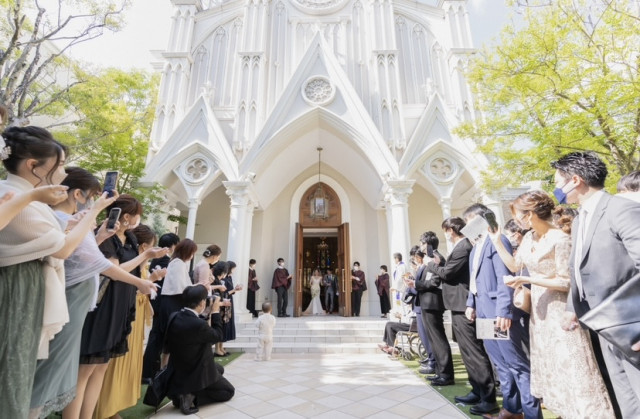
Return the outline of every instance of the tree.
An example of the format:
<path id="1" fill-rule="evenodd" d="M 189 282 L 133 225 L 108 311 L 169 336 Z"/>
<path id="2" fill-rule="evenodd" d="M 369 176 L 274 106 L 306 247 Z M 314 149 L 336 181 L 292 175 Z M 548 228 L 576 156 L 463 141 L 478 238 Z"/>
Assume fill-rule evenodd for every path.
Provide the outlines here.
<path id="1" fill-rule="evenodd" d="M 104 30 L 117 30 L 122 24 L 123 12 L 131 0 L 0 0 L 1 9 L 6 11 L 6 19 L 0 19 L 0 102 L 9 108 L 10 117 L 8 122 L 26 124 L 31 116 L 46 114 L 54 116 L 63 116 L 67 111 L 59 106 L 61 98 L 74 86 L 84 80 L 73 77 L 75 64 L 64 54 L 73 46 L 100 36 Z"/>
<path id="2" fill-rule="evenodd" d="M 124 71 L 116 69 L 105 69 L 94 75 L 82 74 L 85 83 L 74 86 L 65 97 L 68 102 L 64 105 L 83 117 L 76 122 L 55 132 L 56 138 L 70 147 L 70 164 L 76 164 L 100 177 L 108 170 L 119 170 L 118 189 L 120 193 L 130 193 L 142 201 L 147 212 L 159 211 L 159 205 L 163 200 L 161 187 L 146 188 L 140 187 L 137 183 L 144 171 L 159 82 L 159 74 L 152 75 L 143 71 Z"/>
<path id="3" fill-rule="evenodd" d="M 460 126 L 457 131 L 462 136 L 476 139 L 492 164 L 484 175 L 484 184 L 490 190 L 516 185 L 529 180 L 548 178 L 551 172 L 549 163 L 568 152 L 593 149 L 602 156 L 610 168 L 608 186 L 613 185 L 621 175 L 640 168 L 640 0 L 528 0 L 518 4 L 523 13 L 523 25 L 519 30 L 512 24 L 503 29 L 500 44 L 484 50 L 471 61 L 468 76 L 484 118 Z"/>

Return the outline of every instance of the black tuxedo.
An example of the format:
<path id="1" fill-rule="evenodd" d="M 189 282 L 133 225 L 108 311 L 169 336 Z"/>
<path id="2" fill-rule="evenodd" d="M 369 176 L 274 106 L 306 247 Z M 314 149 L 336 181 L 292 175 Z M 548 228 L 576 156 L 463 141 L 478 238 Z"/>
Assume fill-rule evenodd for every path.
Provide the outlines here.
<path id="1" fill-rule="evenodd" d="M 196 398 L 196 403 L 200 405 L 212 402 L 220 402 L 229 400 L 233 397 L 235 389 L 222 375 L 224 371 L 223 367 L 215 363 L 212 348 L 213 344 L 223 340 L 223 327 L 221 317 L 219 313 L 212 314 L 212 326 L 189 310 L 184 309 L 177 313 L 167 332 L 167 339 L 165 351 L 170 354 L 168 368 L 174 369 L 169 386 L 169 396 L 173 398 L 185 394 L 194 394 Z"/>
<path id="2" fill-rule="evenodd" d="M 422 321 L 425 326 L 428 338 L 436 361 L 436 374 L 445 379 L 453 379 L 454 373 L 451 350 L 445 331 L 443 317 L 445 308 L 443 302 L 442 291 L 440 287 L 441 280 L 437 275 L 429 274 L 425 265 L 421 265 L 416 272 L 415 288 L 418 293 L 418 297 L 420 302 Z M 438 254 L 441 259 L 441 263 L 444 264 L 444 257 Z"/>
<path id="3" fill-rule="evenodd" d="M 426 265 L 421 265 L 416 273 L 415 287 L 420 301 L 420 307 L 424 310 L 430 310 L 445 311 L 445 306 L 443 300 L 443 293 L 440 287 L 441 279 L 435 274 L 427 278 L 429 272 Z M 441 259 L 441 265 L 444 265 L 444 257 L 438 254 Z"/>
<path id="4" fill-rule="evenodd" d="M 465 315 L 466 304 L 469 293 L 469 283 L 470 279 L 469 260 L 473 245 L 465 238 L 456 244 L 444 265 L 438 266 L 433 262 L 429 262 L 425 270 L 437 276 L 441 282 L 444 305 L 447 309 L 451 310 L 452 328 L 468 373 L 473 393 L 480 397 L 482 401 L 491 403 L 496 401 L 493 370 L 487 353 L 481 340 L 477 339 L 474 323 L 468 320 Z"/>
<path id="5" fill-rule="evenodd" d="M 431 272 L 439 278 L 442 283 L 442 294 L 445 308 L 454 311 L 458 311 L 465 312 L 467 300 L 469 293 L 469 256 L 473 246 L 468 239 L 465 238 L 455 246 L 445 263 L 439 266 L 432 262 L 427 263 L 427 272 Z"/>

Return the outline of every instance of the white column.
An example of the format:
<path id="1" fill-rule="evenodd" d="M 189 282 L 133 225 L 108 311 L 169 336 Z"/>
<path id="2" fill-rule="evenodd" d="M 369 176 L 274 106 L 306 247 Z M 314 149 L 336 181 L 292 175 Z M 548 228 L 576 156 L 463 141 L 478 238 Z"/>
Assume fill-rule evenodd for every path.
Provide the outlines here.
<path id="1" fill-rule="evenodd" d="M 452 199 L 449 197 L 443 197 L 439 199 L 439 204 L 441 207 L 442 214 L 443 218 L 443 221 L 451 217 L 451 207 Z M 448 241 L 446 241 L 447 249 L 447 255 L 451 252 L 452 248 L 452 243 Z"/>
<path id="2" fill-rule="evenodd" d="M 412 192 L 412 187 L 415 181 L 411 180 L 388 180 L 385 197 L 388 225 L 389 249 L 389 260 L 393 262 L 393 253 L 399 252 L 406 257 L 410 248 L 410 240 L 408 210 L 408 199 Z"/>
<path id="3" fill-rule="evenodd" d="M 234 283 L 243 285 L 243 291 L 235 294 L 234 304 L 235 316 L 237 322 L 247 322 L 251 320 L 251 315 L 246 309 L 246 298 L 249 252 L 250 254 L 250 241 L 253 210 L 253 205 L 250 198 L 250 193 L 249 188 L 252 182 L 246 181 L 225 181 L 223 184 L 230 199 L 230 211 L 229 234 L 227 248 L 227 260 L 231 260 L 235 262 L 237 266 L 234 275 Z"/>
<path id="4" fill-rule="evenodd" d="M 200 199 L 194 198 L 190 198 L 188 201 L 188 218 L 186 232 L 186 238 L 193 239 L 194 237 L 196 221 L 197 213 L 198 208 L 201 203 Z"/>
<path id="5" fill-rule="evenodd" d="M 451 217 L 451 207 L 452 199 L 449 197 L 443 197 L 439 199 L 439 204 L 441 207 L 442 214 L 443 216 L 443 220 L 447 219 L 447 218 Z"/>

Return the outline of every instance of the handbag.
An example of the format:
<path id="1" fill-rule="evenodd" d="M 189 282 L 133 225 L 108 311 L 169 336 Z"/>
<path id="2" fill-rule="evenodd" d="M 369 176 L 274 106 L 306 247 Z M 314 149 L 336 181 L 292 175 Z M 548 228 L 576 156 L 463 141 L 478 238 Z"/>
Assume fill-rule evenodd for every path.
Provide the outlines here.
<path id="1" fill-rule="evenodd" d="M 96 304 L 99 304 L 104 296 L 109 285 L 112 279 L 104 275 L 100 274 L 99 277 L 99 285 L 97 297 Z"/>
<path id="2" fill-rule="evenodd" d="M 515 290 L 513 296 L 513 305 L 517 308 L 527 313 L 531 313 L 531 293 L 530 289 L 521 284 Z"/>
<path id="3" fill-rule="evenodd" d="M 640 311 L 638 307 L 640 303 L 640 273 L 628 280 L 599 304 L 580 317 L 579 321 L 596 332 L 611 344 L 632 364 L 637 368 L 640 368 L 640 352 L 632 351 L 631 346 L 640 340 Z"/>
<path id="4" fill-rule="evenodd" d="M 168 396 L 169 386 L 173 373 L 173 369 L 169 364 L 162 369 L 157 372 L 151 382 L 148 386 L 143 400 L 143 404 L 154 407 L 156 412 L 157 412 L 159 406 L 166 397 Z M 166 345 L 167 337 L 170 326 L 176 316 L 180 312 L 174 312 L 170 317 L 167 324 L 166 331 L 163 343 L 163 349 Z"/>
<path id="5" fill-rule="evenodd" d="M 166 397 L 168 393 L 170 380 L 173 374 L 173 369 L 166 365 L 166 367 L 158 371 L 147 388 L 143 401 L 144 404 L 155 408 L 156 413 L 159 406 Z"/>

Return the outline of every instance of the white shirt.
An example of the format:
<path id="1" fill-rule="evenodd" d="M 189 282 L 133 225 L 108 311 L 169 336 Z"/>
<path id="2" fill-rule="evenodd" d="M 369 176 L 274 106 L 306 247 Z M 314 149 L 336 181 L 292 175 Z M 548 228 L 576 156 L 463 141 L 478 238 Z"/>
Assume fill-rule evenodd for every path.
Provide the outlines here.
<path id="1" fill-rule="evenodd" d="M 483 248 L 487 239 L 487 235 L 483 235 L 480 240 L 477 241 L 475 245 L 475 250 L 472 267 L 472 273 L 471 273 L 469 290 L 474 294 L 477 294 L 477 284 L 476 280 Z"/>
<path id="2" fill-rule="evenodd" d="M 391 288 L 401 293 L 405 291 L 405 286 L 403 277 L 406 272 L 406 265 L 401 261 L 396 267 L 393 273 L 393 280 Z"/>
<path id="3" fill-rule="evenodd" d="M 192 285 L 189 275 L 189 265 L 179 258 L 175 258 L 169 263 L 161 292 L 162 295 L 175 295 L 182 294 L 185 288 Z"/>
<path id="4" fill-rule="evenodd" d="M 586 211 L 586 217 L 579 220 L 580 224 L 580 229 L 582 229 L 586 235 L 591 221 L 596 208 L 600 200 L 601 200 L 605 193 L 602 189 L 592 194 L 581 206 L 579 210 L 580 214 L 583 214 L 583 211 Z"/>

